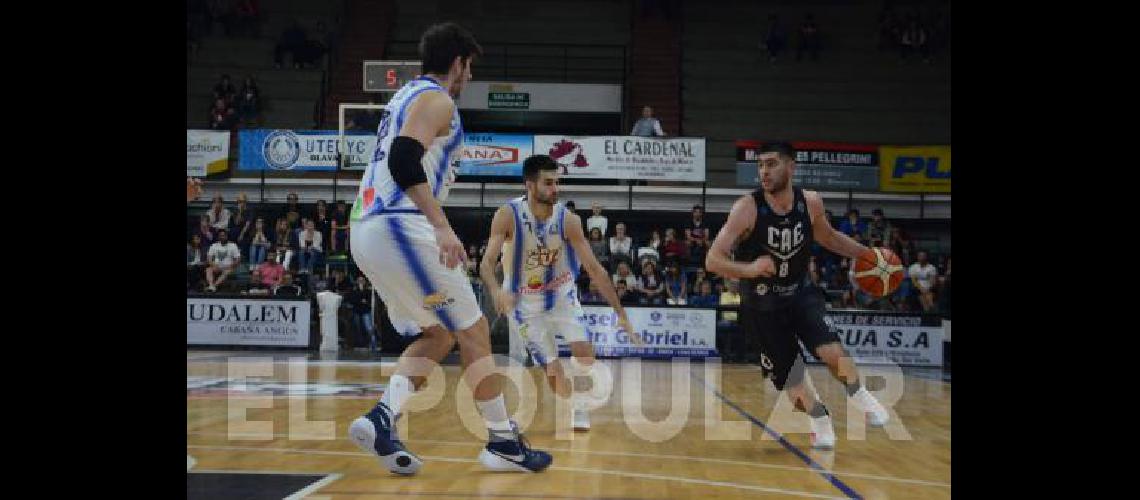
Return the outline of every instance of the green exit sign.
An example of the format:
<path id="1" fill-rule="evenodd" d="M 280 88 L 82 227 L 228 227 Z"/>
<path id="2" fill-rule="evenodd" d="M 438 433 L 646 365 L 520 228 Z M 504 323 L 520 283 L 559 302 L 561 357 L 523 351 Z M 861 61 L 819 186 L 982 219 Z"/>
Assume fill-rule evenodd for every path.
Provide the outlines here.
<path id="1" fill-rule="evenodd" d="M 491 92 L 488 96 L 488 107 L 493 109 L 500 108 L 529 109 L 530 102 L 529 93 L 517 92 Z"/>

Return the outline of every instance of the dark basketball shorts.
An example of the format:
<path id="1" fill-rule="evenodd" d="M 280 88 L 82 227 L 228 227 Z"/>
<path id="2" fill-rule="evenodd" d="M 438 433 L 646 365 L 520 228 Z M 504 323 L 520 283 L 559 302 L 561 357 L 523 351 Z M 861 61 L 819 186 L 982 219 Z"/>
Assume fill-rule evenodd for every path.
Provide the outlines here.
<path id="1" fill-rule="evenodd" d="M 741 307 L 741 322 L 743 334 L 755 336 L 760 346 L 762 371 L 765 377 L 771 378 L 776 388 L 782 390 L 789 381 L 794 386 L 801 383 L 805 364 L 800 344 L 813 352 L 820 346 L 840 341 L 837 331 L 825 321 L 825 305 L 822 295 L 818 290 L 809 289 L 799 292 L 784 305 L 771 308 Z"/>

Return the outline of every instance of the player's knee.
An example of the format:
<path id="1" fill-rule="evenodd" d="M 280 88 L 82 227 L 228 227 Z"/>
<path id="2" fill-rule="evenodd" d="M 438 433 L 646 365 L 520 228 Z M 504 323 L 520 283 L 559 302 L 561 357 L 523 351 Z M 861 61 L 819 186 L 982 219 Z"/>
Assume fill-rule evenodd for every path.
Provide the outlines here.
<path id="1" fill-rule="evenodd" d="M 595 360 L 593 345 L 588 342 L 571 342 L 570 345 L 572 356 L 580 361 L 585 361 L 587 365 Z"/>
<path id="2" fill-rule="evenodd" d="M 839 363 L 844 354 L 842 349 L 839 345 L 834 343 L 821 346 L 816 350 L 816 356 L 822 361 L 830 367 L 838 366 Z"/>
<path id="3" fill-rule="evenodd" d="M 438 325 L 433 325 L 433 326 L 422 329 L 422 338 L 441 349 L 445 347 L 449 348 L 453 348 L 456 342 L 455 337 L 448 332 L 442 327 Z"/>

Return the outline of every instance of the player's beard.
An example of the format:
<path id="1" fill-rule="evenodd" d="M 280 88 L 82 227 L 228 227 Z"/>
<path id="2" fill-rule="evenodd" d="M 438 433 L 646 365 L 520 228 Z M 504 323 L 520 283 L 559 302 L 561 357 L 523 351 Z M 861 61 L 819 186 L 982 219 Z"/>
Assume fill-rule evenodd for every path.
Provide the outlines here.
<path id="1" fill-rule="evenodd" d="M 541 193 L 536 191 L 533 197 L 536 203 L 551 206 L 557 202 L 557 194 L 552 195 L 548 198 L 542 198 Z"/>
<path id="2" fill-rule="evenodd" d="M 788 184 L 788 180 L 790 176 L 786 175 L 782 177 L 775 176 L 771 176 L 771 180 L 770 185 L 766 190 L 767 194 L 775 194 L 781 192 L 787 188 Z"/>

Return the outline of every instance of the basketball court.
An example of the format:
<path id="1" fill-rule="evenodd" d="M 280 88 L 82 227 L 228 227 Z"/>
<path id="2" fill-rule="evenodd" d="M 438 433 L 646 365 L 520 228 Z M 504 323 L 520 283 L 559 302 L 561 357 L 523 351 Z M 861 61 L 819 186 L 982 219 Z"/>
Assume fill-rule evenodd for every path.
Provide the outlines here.
<path id="1" fill-rule="evenodd" d="M 615 388 L 607 403 L 591 413 L 592 428 L 587 434 L 556 427 L 554 398 L 538 370 L 515 368 L 516 380 L 534 385 L 521 391 L 514 384 L 504 383 L 508 407 L 534 447 L 551 452 L 555 463 L 542 474 L 486 472 L 475 458 L 487 438 L 457 364 L 446 365 L 410 403 L 399 429 L 408 447 L 426 461 L 418 475 L 401 478 L 386 471 L 374 456 L 361 452 L 346 437 L 349 422 L 370 409 L 381 395 L 396 360 L 337 360 L 311 353 L 187 351 L 187 498 L 308 498 L 312 499 L 435 498 L 496 498 L 507 499 L 950 498 L 950 384 L 937 369 L 862 368 L 868 389 L 899 392 L 888 427 L 872 428 L 849 416 L 843 389 L 820 364 L 807 369 L 832 413 L 838 439 L 834 452 L 810 449 L 806 415 L 794 413 L 756 365 L 626 360 L 605 360 L 614 373 Z"/>

